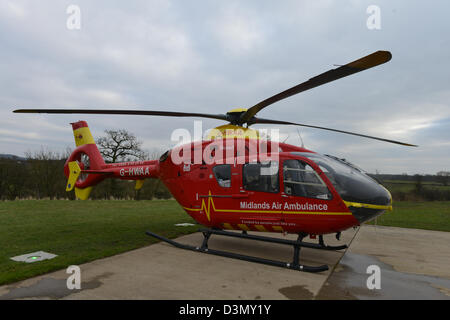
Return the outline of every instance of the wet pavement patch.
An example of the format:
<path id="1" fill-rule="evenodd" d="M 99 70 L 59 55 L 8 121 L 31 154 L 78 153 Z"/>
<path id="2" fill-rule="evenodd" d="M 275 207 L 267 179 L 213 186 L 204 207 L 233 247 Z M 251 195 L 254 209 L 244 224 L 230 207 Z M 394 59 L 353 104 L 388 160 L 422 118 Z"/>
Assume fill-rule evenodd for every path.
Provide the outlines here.
<path id="1" fill-rule="evenodd" d="M 280 287 L 279 292 L 289 299 L 292 300 L 304 300 L 313 299 L 314 296 L 312 292 L 307 289 L 306 289 L 304 285 L 296 285 L 298 286 L 293 286 L 281 288 Z"/>
<path id="2" fill-rule="evenodd" d="M 101 279 L 106 278 L 112 275 L 112 273 L 106 273 L 96 277 L 90 281 L 81 283 L 81 289 L 77 290 L 78 289 L 71 290 L 67 288 L 67 279 L 43 278 L 34 284 L 27 287 L 14 287 L 6 294 L 0 296 L 0 300 L 26 299 L 29 298 L 39 298 L 60 299 L 75 293 L 85 290 L 94 289 L 100 287 L 102 284 Z"/>
<path id="3" fill-rule="evenodd" d="M 450 280 L 444 278 L 400 272 L 396 271 L 389 265 L 382 262 L 374 256 L 361 255 L 347 252 L 343 257 L 339 264 L 319 292 L 315 299 L 337 299 L 341 300 L 354 299 L 369 299 L 374 300 L 378 299 L 389 300 L 403 299 L 412 300 L 424 299 L 431 300 L 450 300 L 448 293 L 450 290 Z M 367 282 L 372 273 L 367 273 L 367 268 L 372 265 L 380 267 L 380 279 L 381 289 L 368 289 Z"/>

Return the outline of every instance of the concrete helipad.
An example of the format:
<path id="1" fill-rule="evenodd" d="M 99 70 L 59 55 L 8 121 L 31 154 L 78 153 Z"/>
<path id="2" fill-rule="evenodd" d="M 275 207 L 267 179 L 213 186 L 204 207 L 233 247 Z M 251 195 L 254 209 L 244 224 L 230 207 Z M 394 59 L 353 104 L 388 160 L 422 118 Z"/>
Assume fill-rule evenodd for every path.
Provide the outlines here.
<path id="1" fill-rule="evenodd" d="M 450 300 L 450 232 L 431 231 L 386 227 L 365 226 L 361 228 L 350 247 L 347 251 L 334 271 L 315 298 L 322 299 L 414 299 Z M 369 290 L 366 283 L 369 276 L 366 269 L 372 265 L 379 266 L 381 273 L 381 289 Z"/>
<path id="2" fill-rule="evenodd" d="M 381 298 L 394 299 L 400 298 L 450 299 L 450 233 L 409 229 L 364 226 L 358 230 L 349 230 L 343 233 L 339 242 L 332 236 L 325 237 L 325 242 L 331 245 L 350 244 L 350 249 L 337 252 L 302 248 L 301 262 L 310 265 L 329 264 L 330 270 L 320 273 L 308 273 L 179 249 L 165 243 L 160 243 L 104 259 L 81 265 L 81 290 L 68 290 L 66 284 L 69 275 L 63 270 L 30 279 L 0 288 L 0 299 L 181 299 L 185 300 L 202 299 L 367 299 Z M 292 258 L 292 249 L 288 246 L 212 236 L 210 243 L 210 248 L 248 254 L 265 258 L 289 262 Z M 374 264 L 381 268 L 381 290 L 368 290 L 366 284 L 368 266 Z M 195 245 L 201 244 L 202 235 L 197 233 L 178 238 L 179 242 Z"/>

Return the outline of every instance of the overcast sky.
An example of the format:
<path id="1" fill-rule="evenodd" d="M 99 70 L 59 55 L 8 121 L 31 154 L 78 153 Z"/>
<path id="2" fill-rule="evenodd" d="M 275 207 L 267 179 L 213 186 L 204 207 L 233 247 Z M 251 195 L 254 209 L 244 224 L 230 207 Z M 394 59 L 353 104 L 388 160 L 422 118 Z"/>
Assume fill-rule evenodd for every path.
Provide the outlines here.
<path id="1" fill-rule="evenodd" d="M 143 1 L 48 1 L 0 0 L 0 152 L 19 155 L 44 148 L 59 152 L 74 144 L 70 122 L 86 119 L 95 137 L 100 137 L 105 129 L 122 128 L 134 133 L 148 150 L 169 148 L 173 143 L 170 138 L 174 129 L 185 128 L 193 132 L 194 120 L 157 117 L 70 115 L 28 115 L 11 113 L 15 108 L 119 108 L 218 113 L 223 113 L 238 107 L 250 107 L 264 99 L 341 64 L 345 64 L 378 50 L 390 50 L 394 58 L 386 64 L 336 81 L 289 98 L 264 109 L 258 116 L 328 127 L 418 144 L 418 149 L 313 129 L 299 128 L 305 147 L 318 152 L 344 157 L 370 172 L 391 173 L 435 173 L 442 170 L 450 171 L 450 23 L 448 18 L 450 7 L 449 1 L 306 1 L 294 0 L 272 1 L 212 1 L 208 0 L 172 1 L 147 0 Z M 301 143 L 296 127 L 281 127 L 282 140 L 297 145 Z M 373 15 L 366 10 L 372 4 L 380 9 L 380 29 L 369 29 L 367 23 Z M 70 29 L 73 14 L 66 11 L 71 4 L 80 8 L 80 29 Z M 223 125 L 220 120 L 203 120 L 203 129 Z"/>

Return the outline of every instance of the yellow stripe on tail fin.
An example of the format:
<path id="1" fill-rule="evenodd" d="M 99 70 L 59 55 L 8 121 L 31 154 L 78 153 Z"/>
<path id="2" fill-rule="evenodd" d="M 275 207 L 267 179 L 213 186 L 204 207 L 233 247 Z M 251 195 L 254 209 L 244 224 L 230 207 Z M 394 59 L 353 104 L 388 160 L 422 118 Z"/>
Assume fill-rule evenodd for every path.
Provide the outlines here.
<path id="1" fill-rule="evenodd" d="M 78 147 L 87 144 L 95 144 L 95 141 L 86 122 L 84 121 L 78 121 L 80 122 L 72 123 L 72 126 L 76 145 Z"/>

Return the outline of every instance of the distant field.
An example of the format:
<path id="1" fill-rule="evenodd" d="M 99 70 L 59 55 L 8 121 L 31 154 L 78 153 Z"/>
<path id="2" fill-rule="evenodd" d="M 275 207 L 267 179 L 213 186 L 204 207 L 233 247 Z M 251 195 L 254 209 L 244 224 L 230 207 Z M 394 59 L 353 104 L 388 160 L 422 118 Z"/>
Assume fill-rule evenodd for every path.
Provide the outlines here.
<path id="1" fill-rule="evenodd" d="M 89 201 L 25 200 L 17 201 L 0 202 L 0 285 L 20 280 L 44 273 L 65 268 L 70 265 L 75 265 L 127 251 L 155 243 L 155 239 L 145 235 L 145 231 L 149 230 L 170 238 L 196 231 L 199 226 L 181 227 L 175 227 L 174 224 L 183 223 L 195 223 L 193 219 L 186 214 L 175 200 L 133 201 Z M 45 251 L 59 255 L 51 260 L 28 264 L 11 261 L 10 257 L 37 251 Z"/>
<path id="2" fill-rule="evenodd" d="M 145 235 L 145 231 L 149 230 L 170 238 L 197 231 L 199 225 L 187 227 L 174 227 L 178 223 L 196 223 L 182 209 L 175 200 L 134 201 L 75 201 L 53 200 L 25 200 L 17 201 L 0 202 L 0 285 L 17 281 L 41 274 L 65 268 L 70 265 L 78 265 L 86 262 L 142 247 L 157 241 Z M 378 218 L 376 223 L 380 225 L 450 231 L 450 202 L 394 202 L 394 210 Z M 45 251 L 59 255 L 55 259 L 28 264 L 11 261 L 10 257 L 36 251 Z"/>
<path id="3" fill-rule="evenodd" d="M 389 191 L 394 192 L 406 192 L 404 193 L 410 192 L 414 190 L 417 184 L 413 181 L 390 180 L 385 180 L 384 179 L 383 184 Z M 421 182 L 422 186 L 428 189 L 445 190 L 450 190 L 450 185 L 444 186 L 444 185 L 432 182 Z"/>
<path id="4" fill-rule="evenodd" d="M 421 202 L 399 201 L 393 203 L 393 211 L 389 211 L 372 222 L 371 224 L 409 228 L 445 231 L 450 232 L 450 201 L 435 201 Z"/>

